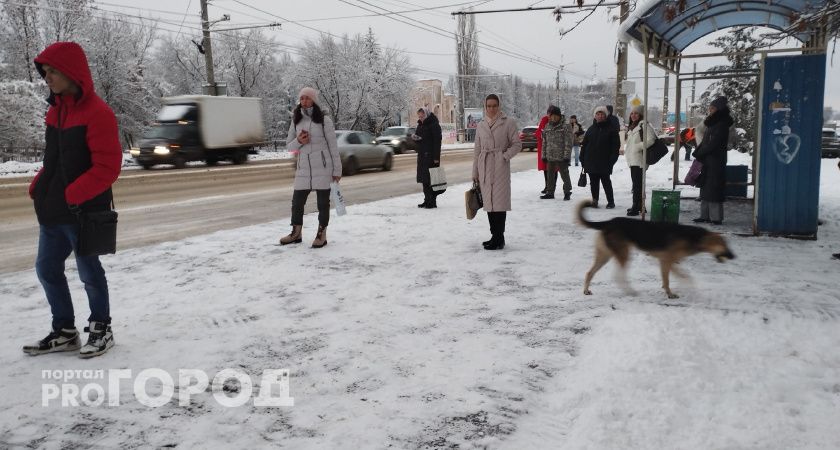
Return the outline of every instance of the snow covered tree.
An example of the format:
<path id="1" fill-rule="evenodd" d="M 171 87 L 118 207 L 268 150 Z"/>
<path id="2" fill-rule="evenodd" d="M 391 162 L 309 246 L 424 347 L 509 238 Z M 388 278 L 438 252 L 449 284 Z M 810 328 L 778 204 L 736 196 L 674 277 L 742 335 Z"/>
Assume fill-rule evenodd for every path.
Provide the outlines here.
<path id="1" fill-rule="evenodd" d="M 10 3 L 4 3 L 0 17 L 0 46 L 2 50 L 2 66 L 3 71 L 0 75 L 0 79 L 16 79 L 34 82 L 41 77 L 35 68 L 33 60 L 44 46 L 40 33 L 39 0 L 21 0 L 20 2 Z"/>
<path id="2" fill-rule="evenodd" d="M 145 71 L 155 39 L 156 29 L 153 24 L 130 22 L 119 16 L 100 16 L 90 22 L 79 41 L 86 51 L 97 93 L 113 110 L 117 118 L 122 140 L 124 145 L 131 145 L 154 118 L 159 102 L 152 83 L 145 78 Z"/>
<path id="3" fill-rule="evenodd" d="M 758 81 L 756 76 L 733 76 L 722 79 L 711 84 L 701 96 L 699 102 L 705 110 L 713 99 L 719 96 L 725 96 L 729 101 L 729 106 L 735 123 L 735 127 L 744 129 L 745 133 L 741 137 L 738 147 L 742 149 L 749 148 L 756 139 L 757 125 L 756 105 L 758 90 Z M 712 41 L 710 45 L 718 48 L 725 54 L 728 64 L 716 66 L 710 70 L 730 70 L 759 69 L 759 61 L 756 55 L 750 52 L 766 45 L 762 37 L 756 37 L 755 27 L 738 27 Z"/>
<path id="4" fill-rule="evenodd" d="M 0 148 L 42 148 L 44 144 L 45 120 L 45 115 L 48 105 L 46 101 L 46 84 L 42 81 L 30 82 L 21 80 L 13 81 L 0 81 L 0 132 Z"/>

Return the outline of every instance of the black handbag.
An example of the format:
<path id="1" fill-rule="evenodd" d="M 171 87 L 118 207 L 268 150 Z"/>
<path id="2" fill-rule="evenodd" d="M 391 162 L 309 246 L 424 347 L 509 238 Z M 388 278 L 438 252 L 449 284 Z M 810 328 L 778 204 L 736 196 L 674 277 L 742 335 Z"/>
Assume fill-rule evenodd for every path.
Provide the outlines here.
<path id="1" fill-rule="evenodd" d="M 586 171 L 582 170 L 577 183 L 579 187 L 585 187 L 587 186 L 587 182 Z"/>
<path id="2" fill-rule="evenodd" d="M 656 163 L 665 156 L 668 152 L 668 148 L 666 144 L 658 137 L 651 146 L 647 148 L 646 155 L 646 163 L 648 166 L 652 165 Z"/>
<path id="3" fill-rule="evenodd" d="M 76 254 L 80 256 L 89 256 L 110 254 L 114 254 L 116 249 L 118 213 L 112 210 L 101 211 L 81 212 L 77 214 L 80 224 Z"/>

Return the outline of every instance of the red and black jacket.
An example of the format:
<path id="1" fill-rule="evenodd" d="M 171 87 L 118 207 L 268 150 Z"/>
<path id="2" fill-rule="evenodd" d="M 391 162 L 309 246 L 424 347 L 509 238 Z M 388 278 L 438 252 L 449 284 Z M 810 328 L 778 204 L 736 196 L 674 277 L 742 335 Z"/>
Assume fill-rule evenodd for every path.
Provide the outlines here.
<path id="1" fill-rule="evenodd" d="M 122 163 L 122 154 L 116 118 L 109 106 L 95 94 L 92 78 L 85 54 L 80 45 L 70 42 L 59 42 L 49 46 L 35 58 L 35 64 L 42 77 L 46 74 L 41 65 L 52 66 L 79 86 L 79 93 L 75 95 L 56 95 L 51 93 L 48 99 L 50 106 L 46 116 L 46 144 L 43 167 L 32 181 L 28 192 L 33 199 L 39 223 L 47 225 L 73 223 L 77 220 L 67 205 L 75 205 L 86 211 L 109 210 L 113 198 L 111 187 L 119 175 Z M 59 163 L 60 147 L 62 157 Z M 62 174 L 62 164 L 66 178 Z"/>

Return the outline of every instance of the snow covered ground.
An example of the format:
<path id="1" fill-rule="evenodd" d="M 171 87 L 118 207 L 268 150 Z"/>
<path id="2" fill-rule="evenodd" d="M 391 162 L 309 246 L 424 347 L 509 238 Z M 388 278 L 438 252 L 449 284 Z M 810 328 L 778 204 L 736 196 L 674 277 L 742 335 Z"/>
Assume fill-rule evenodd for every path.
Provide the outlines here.
<path id="1" fill-rule="evenodd" d="M 420 194 L 350 207 L 346 216 L 332 218 L 327 248 L 309 249 L 316 225 L 316 215 L 305 216 L 304 245 L 281 247 L 274 244 L 289 228 L 285 220 L 126 251 L 103 259 L 109 275 L 116 346 L 104 356 L 84 361 L 69 353 L 26 357 L 19 346 L 46 334 L 50 315 L 34 271 L 6 274 L 0 280 L 0 300 L 7 312 L 5 345 L 0 348 L 0 447 L 93 448 L 181 447 L 186 448 L 314 448 L 814 449 L 840 447 L 840 296 L 837 291 L 838 262 L 829 255 L 840 250 L 840 175 L 835 160 L 823 160 L 819 241 L 742 236 L 749 218 L 744 202 L 727 202 L 724 232 L 738 259 L 719 265 L 708 254 L 691 257 L 683 265 L 693 276 L 693 286 L 677 279 L 672 285 L 682 298 L 667 301 L 661 290 L 656 261 L 636 254 L 627 275 L 639 295 L 627 296 L 612 278 L 612 262 L 594 278 L 593 296 L 582 296 L 582 278 L 591 263 L 593 231 L 574 224 L 573 208 L 589 191 L 575 187 L 572 202 L 538 200 L 542 177 L 535 171 L 513 174 L 513 202 L 503 251 L 487 252 L 479 244 L 489 236 L 484 213 L 471 222 L 464 218 L 463 185 L 450 187 L 435 210 L 417 209 Z M 223 368 L 247 373 L 257 385 L 265 369 L 289 369 L 292 407 L 222 406 L 207 388 L 179 405 L 178 369 L 200 369 L 212 378 Z M 130 369 L 133 375 L 107 394 L 119 394 L 120 406 L 60 406 L 58 399 L 42 406 L 44 371 Z M 159 367 L 175 379 L 175 397 L 158 408 L 144 406 L 132 389 L 141 370 Z M 589 211 L 596 220 L 621 214 L 630 205 L 629 174 L 622 158 L 613 177 L 618 208 Z M 73 262 L 68 269 L 80 327 L 88 311 Z M 662 164 L 649 171 L 649 184 L 656 189 L 668 186 L 669 167 Z M 697 216 L 698 202 L 682 200 L 682 221 Z M 152 397 L 168 388 L 152 380 L 146 390 Z M 74 379 L 64 384 L 83 386 L 104 380 Z M 224 387 L 231 396 L 244 387 L 230 381 Z"/>

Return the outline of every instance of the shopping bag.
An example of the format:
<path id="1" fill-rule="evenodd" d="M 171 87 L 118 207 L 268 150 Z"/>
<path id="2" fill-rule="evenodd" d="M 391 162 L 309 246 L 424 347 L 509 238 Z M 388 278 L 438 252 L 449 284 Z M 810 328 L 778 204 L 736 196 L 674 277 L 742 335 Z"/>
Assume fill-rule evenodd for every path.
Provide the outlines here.
<path id="1" fill-rule="evenodd" d="M 579 187 L 586 187 L 587 183 L 587 179 L 585 171 L 582 170 L 577 183 Z"/>
<path id="2" fill-rule="evenodd" d="M 469 220 L 473 219 L 476 215 L 478 210 L 483 207 L 483 201 L 479 185 L 476 183 L 474 183 L 472 188 L 465 192 L 465 199 L 466 215 Z"/>
<path id="3" fill-rule="evenodd" d="M 684 183 L 692 186 L 699 187 L 700 176 L 702 169 L 702 164 L 699 160 L 695 159 L 690 167 L 688 172 L 685 177 Z"/>
<path id="4" fill-rule="evenodd" d="M 336 182 L 331 182 L 331 190 L 330 194 L 331 200 L 335 205 L 336 212 L 337 216 L 342 216 L 346 214 L 346 205 L 338 183 Z"/>
<path id="5" fill-rule="evenodd" d="M 447 186 L 446 177 L 443 167 L 434 167 L 429 169 L 431 187 L 433 191 L 442 191 L 446 190 Z"/>

